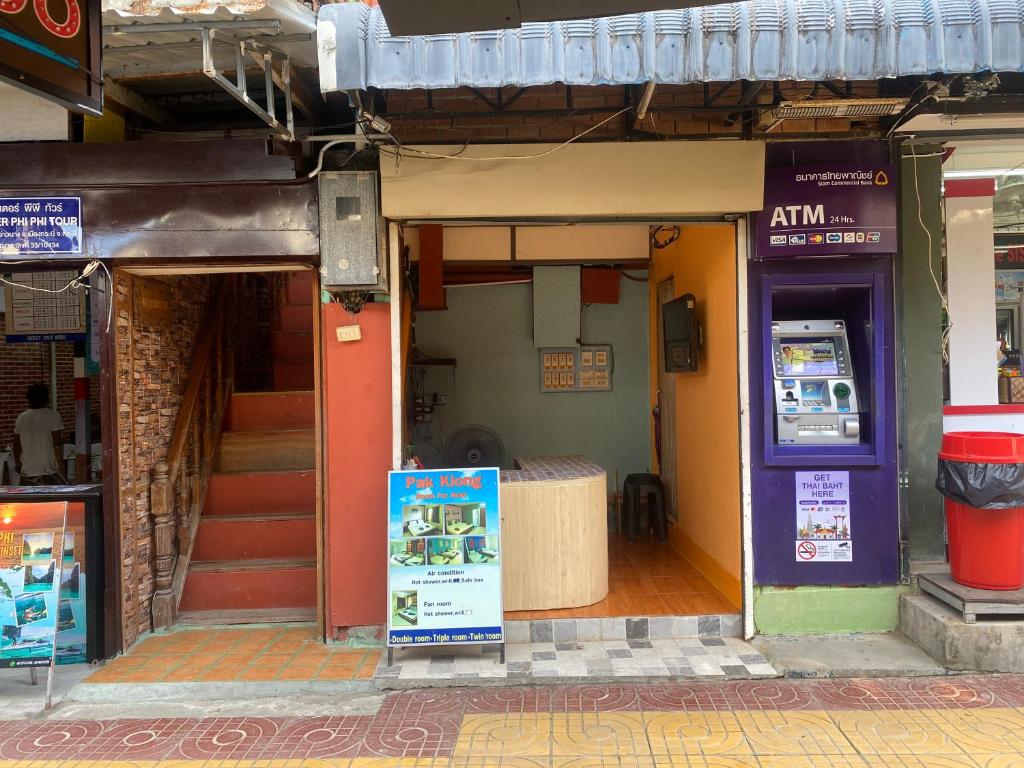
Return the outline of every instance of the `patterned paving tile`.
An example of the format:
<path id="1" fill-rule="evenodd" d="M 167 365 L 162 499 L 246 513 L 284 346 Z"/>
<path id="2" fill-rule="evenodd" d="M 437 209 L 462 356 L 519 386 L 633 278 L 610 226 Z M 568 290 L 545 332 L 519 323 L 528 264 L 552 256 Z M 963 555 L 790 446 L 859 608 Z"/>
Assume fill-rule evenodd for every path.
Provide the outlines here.
<path id="1" fill-rule="evenodd" d="M 421 689 L 389 694 L 376 715 L 303 718 L 126 719 L 103 721 L 22 720 L 0 722 L 0 768 L 243 768 L 651 768 L 659 766 L 711 766 L 876 768 L 882 766 L 1024 768 L 1024 707 L 1005 705 L 1020 689 L 1021 677 L 970 677 L 947 679 L 847 681 L 735 681 L 716 683 L 630 684 Z"/>
<path id="2" fill-rule="evenodd" d="M 497 647 L 416 647 L 395 649 L 391 665 L 383 655 L 375 672 L 378 683 L 385 686 L 400 684 L 430 685 L 465 684 L 473 680 L 505 679 L 525 683 L 535 680 L 605 680 L 613 678 L 710 679 L 748 679 L 777 677 L 777 672 L 752 646 L 737 638 L 716 636 L 701 638 L 608 639 L 596 641 L 574 641 L 556 642 L 545 640 L 506 644 L 506 663 L 501 663 Z"/>
<path id="3" fill-rule="evenodd" d="M 317 642 L 315 627 L 284 627 L 277 628 L 182 629 L 168 634 L 150 636 L 141 641 L 126 654 L 107 663 L 85 680 L 87 684 L 185 682 L 339 681 L 372 678 L 381 654 L 378 648 L 358 649 L 341 646 L 326 646 Z"/>

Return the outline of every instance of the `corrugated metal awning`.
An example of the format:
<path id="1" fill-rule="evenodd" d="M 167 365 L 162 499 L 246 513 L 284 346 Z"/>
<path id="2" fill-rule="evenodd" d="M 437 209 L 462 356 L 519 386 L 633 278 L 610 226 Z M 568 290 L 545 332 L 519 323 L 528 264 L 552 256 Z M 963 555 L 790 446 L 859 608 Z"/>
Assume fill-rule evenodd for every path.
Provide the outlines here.
<path id="1" fill-rule="evenodd" d="M 317 65 L 314 37 L 316 17 L 312 10 L 293 0 L 103 0 L 102 9 L 104 29 L 103 50 L 105 74 L 116 79 L 171 74 L 202 72 L 202 40 L 196 25 L 222 26 L 242 22 L 246 25 L 244 31 L 238 30 L 236 36 L 254 38 L 288 56 L 296 66 L 312 67 Z M 222 69 L 233 66 L 234 50 L 226 45 L 217 47 L 215 60 Z M 131 27 L 139 30 L 130 34 L 115 31 Z"/>
<path id="2" fill-rule="evenodd" d="M 560 82 L 572 85 L 721 82 L 737 80 L 868 80 L 925 73 L 1024 72 L 1024 3 L 1014 0 L 752 0 L 728 4 L 575 21 L 525 24 L 519 29 L 425 36 L 391 37 L 381 11 L 356 2 L 321 6 L 316 27 L 322 92 L 376 87 L 393 89 L 522 86 Z"/>

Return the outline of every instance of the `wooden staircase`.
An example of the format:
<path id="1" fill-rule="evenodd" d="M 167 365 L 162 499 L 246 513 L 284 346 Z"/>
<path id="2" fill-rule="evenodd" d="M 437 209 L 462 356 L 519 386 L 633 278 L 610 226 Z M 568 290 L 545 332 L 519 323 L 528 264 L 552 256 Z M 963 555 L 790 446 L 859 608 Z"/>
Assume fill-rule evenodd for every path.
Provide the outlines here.
<path id="1" fill-rule="evenodd" d="M 315 620 L 318 588 L 316 559 L 315 464 L 312 273 L 291 273 L 281 288 L 274 321 L 272 358 L 274 391 L 231 393 L 224 421 L 224 429 L 213 454 L 208 488 L 191 551 L 177 613 L 178 624 L 218 624 Z"/>

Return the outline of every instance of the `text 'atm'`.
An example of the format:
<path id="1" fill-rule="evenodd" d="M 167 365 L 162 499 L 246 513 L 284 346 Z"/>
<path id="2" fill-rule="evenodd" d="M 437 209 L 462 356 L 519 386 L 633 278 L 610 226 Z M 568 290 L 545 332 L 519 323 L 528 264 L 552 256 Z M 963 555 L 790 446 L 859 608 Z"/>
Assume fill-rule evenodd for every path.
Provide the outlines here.
<path id="1" fill-rule="evenodd" d="M 772 348 L 775 408 L 777 417 L 776 440 L 777 444 L 856 444 L 861 441 L 860 412 L 845 323 L 841 320 L 772 321 Z"/>

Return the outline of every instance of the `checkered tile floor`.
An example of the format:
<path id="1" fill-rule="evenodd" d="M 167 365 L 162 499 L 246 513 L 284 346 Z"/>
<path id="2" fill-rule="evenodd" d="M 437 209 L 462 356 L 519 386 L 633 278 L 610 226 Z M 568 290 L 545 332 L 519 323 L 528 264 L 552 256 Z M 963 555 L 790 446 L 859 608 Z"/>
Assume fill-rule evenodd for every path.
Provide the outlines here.
<path id="1" fill-rule="evenodd" d="M 778 676 L 776 670 L 748 643 L 733 637 L 672 638 L 575 642 L 541 642 L 510 644 L 506 645 L 506 664 L 500 663 L 500 646 L 426 647 L 394 649 L 393 663 L 389 666 L 386 654 L 382 655 L 374 679 L 383 687 L 480 684 L 484 680 L 506 680 L 525 683 L 585 678 L 591 681 L 603 679 L 682 679 L 765 678 Z"/>

